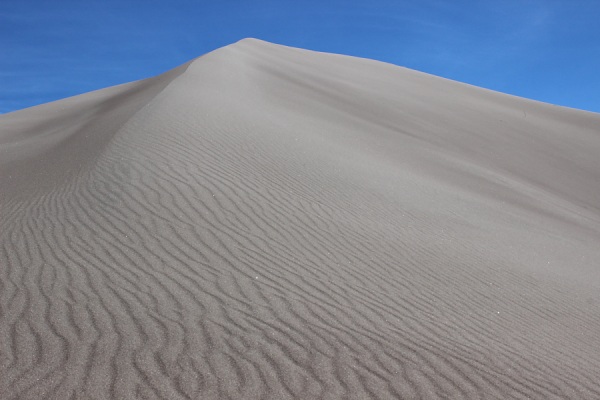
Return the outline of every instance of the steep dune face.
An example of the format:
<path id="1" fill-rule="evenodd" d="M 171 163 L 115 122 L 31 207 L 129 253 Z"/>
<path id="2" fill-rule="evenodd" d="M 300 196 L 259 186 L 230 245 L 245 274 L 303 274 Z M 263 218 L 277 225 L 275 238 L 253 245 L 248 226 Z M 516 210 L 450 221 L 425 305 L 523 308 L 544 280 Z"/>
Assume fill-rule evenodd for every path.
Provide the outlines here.
<path id="1" fill-rule="evenodd" d="M 254 40 L 245 40 L 206 55 L 159 77 L 0 116 L 0 392 L 2 399 L 69 398 L 419 399 L 477 398 L 590 399 L 600 398 L 600 207 L 600 116 L 504 95 L 379 62 L 289 48 Z"/>
<path id="2" fill-rule="evenodd" d="M 89 169 L 121 126 L 146 104 L 170 82 L 187 68 L 187 64 L 154 78 L 117 86 L 0 116 L 0 177 L 3 181 L 1 196 L 17 195 L 17 197 L 26 197 L 43 190 L 54 190 L 55 186 Z"/>

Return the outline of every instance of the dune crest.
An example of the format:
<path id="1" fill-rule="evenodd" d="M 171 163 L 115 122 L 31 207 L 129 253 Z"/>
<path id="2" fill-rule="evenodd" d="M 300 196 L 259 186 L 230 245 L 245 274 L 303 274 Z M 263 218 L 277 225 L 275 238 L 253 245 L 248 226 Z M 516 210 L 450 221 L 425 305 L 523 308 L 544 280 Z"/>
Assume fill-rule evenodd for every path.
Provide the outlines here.
<path id="1" fill-rule="evenodd" d="M 247 39 L 205 55 L 163 75 L 0 116 L 0 399 L 140 398 L 159 399 L 596 399 L 600 397 L 600 155 L 600 116 L 494 92 L 380 62 L 298 49 Z"/>

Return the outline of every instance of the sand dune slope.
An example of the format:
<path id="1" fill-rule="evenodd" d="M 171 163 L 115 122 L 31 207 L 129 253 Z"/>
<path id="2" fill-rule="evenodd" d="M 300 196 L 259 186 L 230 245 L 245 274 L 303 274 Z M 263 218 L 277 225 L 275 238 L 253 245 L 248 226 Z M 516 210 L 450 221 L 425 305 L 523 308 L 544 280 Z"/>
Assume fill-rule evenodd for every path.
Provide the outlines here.
<path id="1" fill-rule="evenodd" d="M 206 55 L 164 75 L 0 116 L 0 399 L 599 399 L 600 391 L 600 115 L 562 108 L 492 92 L 379 62 L 289 48 L 254 40 L 245 40 Z"/>

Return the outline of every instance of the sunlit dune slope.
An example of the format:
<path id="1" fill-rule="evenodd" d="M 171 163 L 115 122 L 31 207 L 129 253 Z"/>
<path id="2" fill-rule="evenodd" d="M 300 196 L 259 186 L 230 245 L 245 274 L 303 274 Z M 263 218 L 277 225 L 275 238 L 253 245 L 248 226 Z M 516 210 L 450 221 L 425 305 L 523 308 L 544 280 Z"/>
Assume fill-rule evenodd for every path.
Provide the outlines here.
<path id="1" fill-rule="evenodd" d="M 376 61 L 308 51 L 247 39 L 210 53 L 158 77 L 119 86 L 0 116 L 0 398 L 5 399 L 187 399 L 599 399 L 600 391 L 600 115 L 517 98 Z"/>

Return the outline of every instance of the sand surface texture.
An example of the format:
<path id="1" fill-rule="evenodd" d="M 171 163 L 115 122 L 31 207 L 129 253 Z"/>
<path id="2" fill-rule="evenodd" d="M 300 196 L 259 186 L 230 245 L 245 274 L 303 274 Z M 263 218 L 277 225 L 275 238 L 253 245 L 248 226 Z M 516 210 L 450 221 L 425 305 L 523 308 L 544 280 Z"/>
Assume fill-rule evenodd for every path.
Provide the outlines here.
<path id="1" fill-rule="evenodd" d="M 289 48 L 255 40 L 245 40 L 205 55 L 157 78 L 127 84 L 0 116 L 0 399 L 600 399 L 600 115 L 517 98 L 374 61 Z"/>

